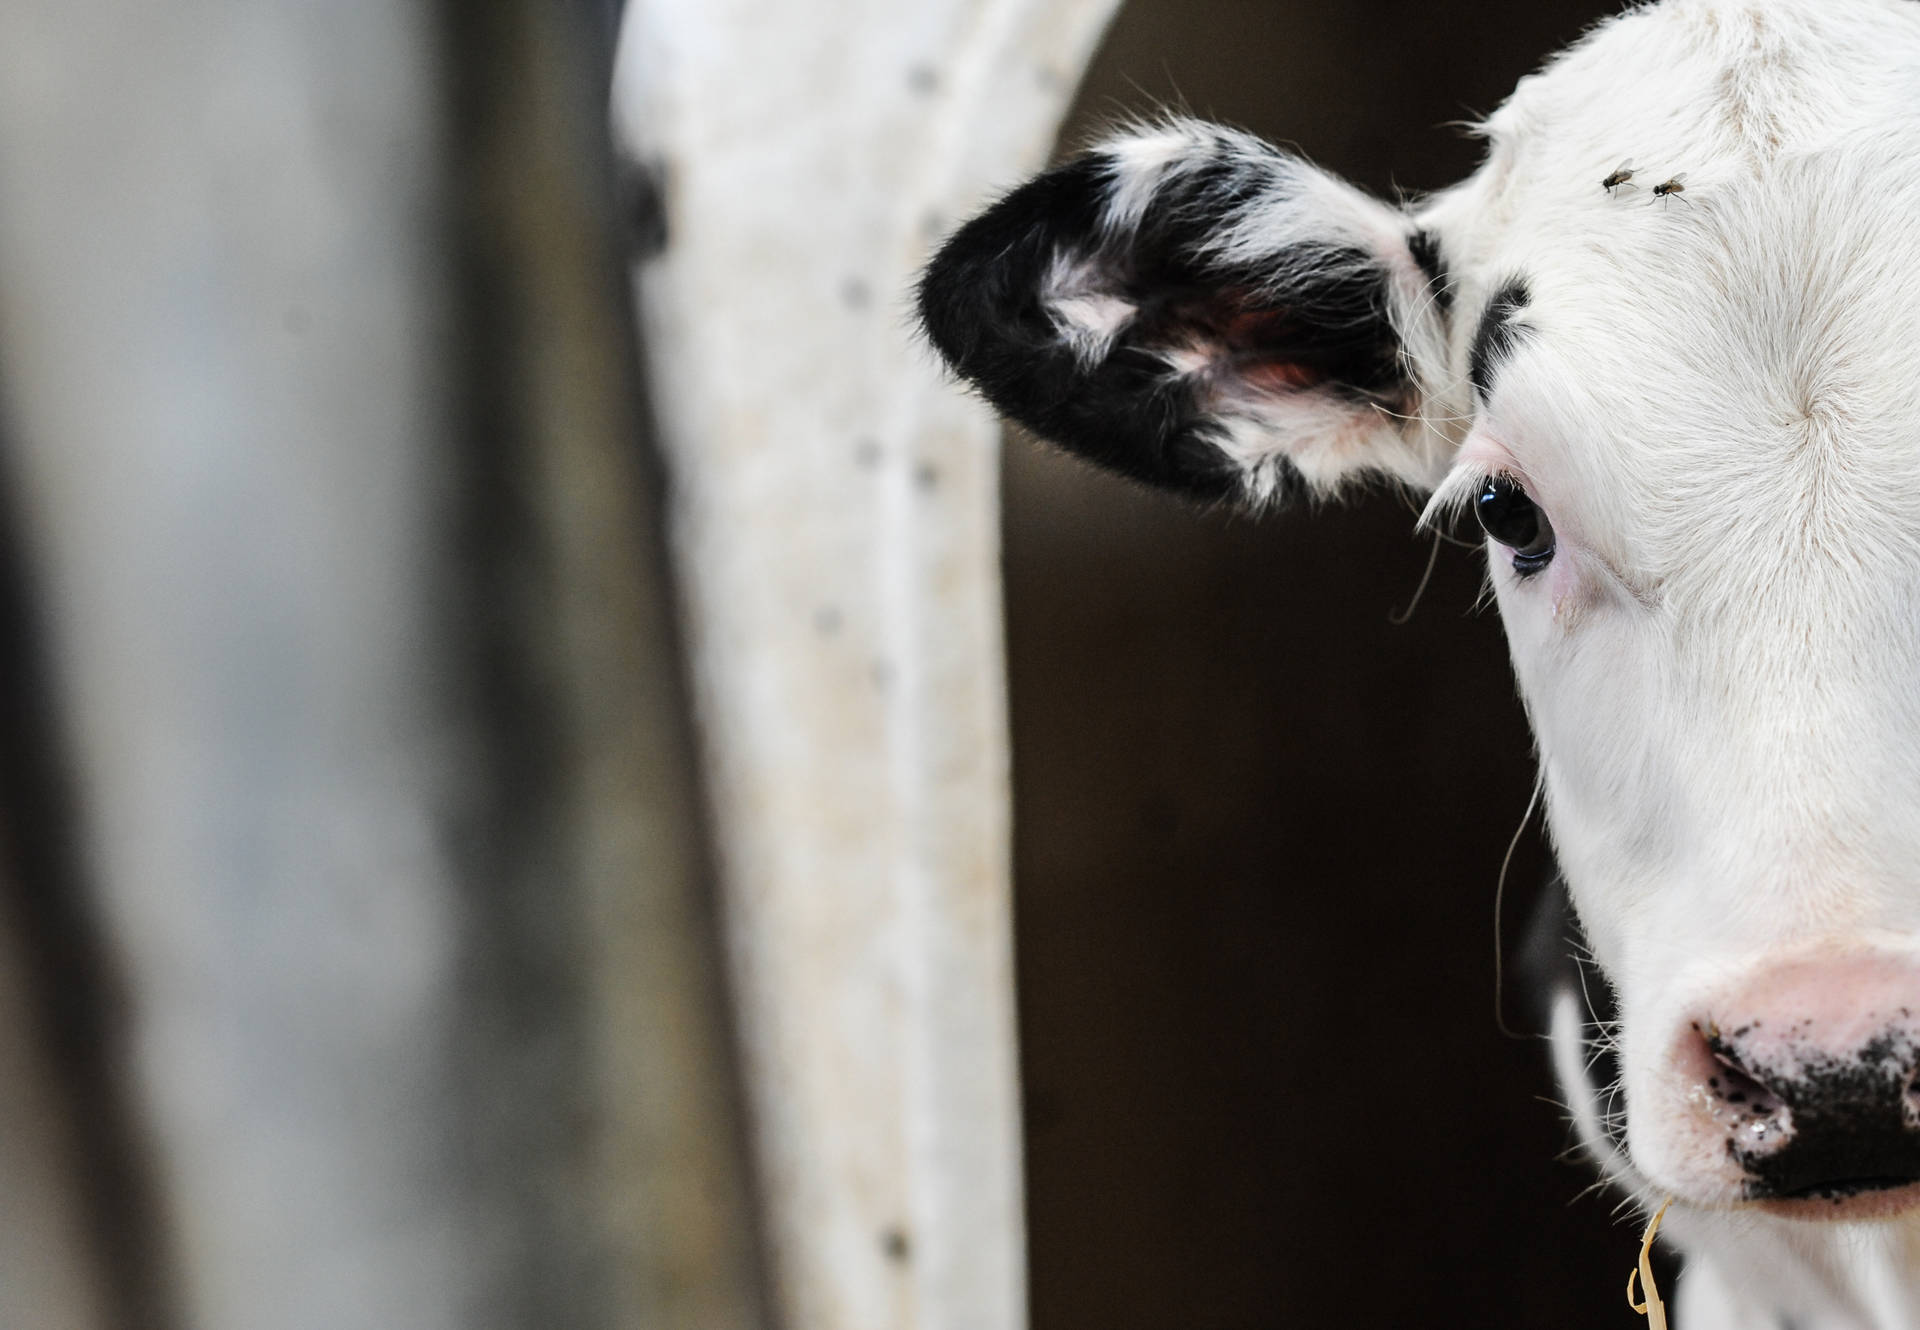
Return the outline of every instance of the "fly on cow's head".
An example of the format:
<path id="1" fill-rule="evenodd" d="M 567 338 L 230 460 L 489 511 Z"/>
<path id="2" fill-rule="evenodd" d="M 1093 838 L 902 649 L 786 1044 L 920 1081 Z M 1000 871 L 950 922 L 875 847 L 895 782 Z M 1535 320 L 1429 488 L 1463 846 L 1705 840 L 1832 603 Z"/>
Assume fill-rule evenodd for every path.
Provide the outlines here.
<path id="1" fill-rule="evenodd" d="M 1682 172 L 1653 187 L 1652 194 L 1655 200 L 1663 202 L 1672 198 L 1679 198 L 1684 203 L 1691 202 L 1682 197 L 1686 188 L 1686 173 Z"/>

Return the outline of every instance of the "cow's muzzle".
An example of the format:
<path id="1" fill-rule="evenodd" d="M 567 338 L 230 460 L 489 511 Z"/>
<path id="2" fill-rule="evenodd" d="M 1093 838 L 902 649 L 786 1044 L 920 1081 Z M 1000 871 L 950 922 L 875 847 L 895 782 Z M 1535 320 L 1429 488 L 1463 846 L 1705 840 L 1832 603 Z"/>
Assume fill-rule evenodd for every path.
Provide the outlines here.
<path id="1" fill-rule="evenodd" d="M 1673 1045 L 1664 1084 L 1683 1152 L 1716 1152 L 1716 1160 L 1695 1157 L 1684 1172 L 1718 1172 L 1746 1200 L 1773 1203 L 1767 1208 L 1806 1217 L 1858 1217 L 1920 1202 L 1920 1007 L 1920 961 L 1877 952 L 1831 951 L 1756 968 L 1700 1006 Z"/>

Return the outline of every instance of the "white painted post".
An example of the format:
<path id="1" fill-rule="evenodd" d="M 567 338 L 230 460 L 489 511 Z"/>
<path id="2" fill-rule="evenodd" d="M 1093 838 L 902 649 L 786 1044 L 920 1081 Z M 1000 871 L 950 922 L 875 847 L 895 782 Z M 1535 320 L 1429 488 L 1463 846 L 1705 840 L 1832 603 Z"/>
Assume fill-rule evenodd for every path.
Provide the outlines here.
<path id="1" fill-rule="evenodd" d="M 664 248 L 635 273 L 651 388 L 670 461 L 676 534 L 715 811 L 732 959 L 780 1312 L 789 1330 L 1015 1330 L 1024 1323 L 1024 1261 L 1009 904 L 1008 805 L 998 560 L 996 422 L 948 384 L 909 330 L 909 288 L 933 241 L 986 197 L 1042 163 L 1093 45 L 1118 0 L 631 0 L 616 77 L 616 124 L 663 202 Z"/>

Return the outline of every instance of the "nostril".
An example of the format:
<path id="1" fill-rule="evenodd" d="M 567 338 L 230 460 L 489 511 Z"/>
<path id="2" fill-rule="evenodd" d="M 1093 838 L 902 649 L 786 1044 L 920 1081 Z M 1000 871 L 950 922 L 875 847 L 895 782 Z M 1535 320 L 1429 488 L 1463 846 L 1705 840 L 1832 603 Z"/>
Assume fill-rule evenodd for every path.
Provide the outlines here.
<path id="1" fill-rule="evenodd" d="M 1745 1117 L 1774 1116 L 1785 1106 L 1783 1100 L 1762 1081 L 1730 1058 L 1716 1053 L 1719 1072 L 1709 1078 L 1709 1085 L 1719 1099 Z"/>
<path id="2" fill-rule="evenodd" d="M 1785 1099 L 1742 1061 L 1716 1026 L 1697 1027 L 1711 1059 L 1705 1084 L 1715 1120 L 1729 1131 L 1733 1148 L 1741 1154 L 1765 1153 L 1786 1141 L 1792 1118 Z M 1920 1114 L 1920 1087 L 1915 1088 L 1914 1111 Z"/>

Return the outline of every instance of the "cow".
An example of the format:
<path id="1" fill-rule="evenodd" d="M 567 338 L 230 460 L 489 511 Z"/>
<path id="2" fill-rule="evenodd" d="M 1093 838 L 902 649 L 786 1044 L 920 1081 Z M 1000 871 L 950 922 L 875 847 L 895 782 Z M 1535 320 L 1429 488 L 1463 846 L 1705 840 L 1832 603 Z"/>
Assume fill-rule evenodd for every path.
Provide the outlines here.
<path id="1" fill-rule="evenodd" d="M 1684 1329 L 1920 1327 L 1920 234 L 1920 5 L 1908 0 L 1663 0 L 1609 19 L 1527 78 L 1483 124 L 1484 163 L 1462 183 L 1423 199 L 1385 203 L 1258 137 L 1185 117 L 1137 122 L 1011 191 L 945 240 L 923 273 L 917 304 L 925 334 L 949 366 L 1009 419 L 1098 465 L 1205 502 L 1262 511 L 1383 481 L 1424 495 L 1424 524 L 1472 512 L 1535 741 L 1547 827 L 1610 1020 L 1571 979 L 1552 994 L 1552 1057 L 1585 1152 L 1673 1240 L 1685 1259 L 1676 1309 Z"/>

